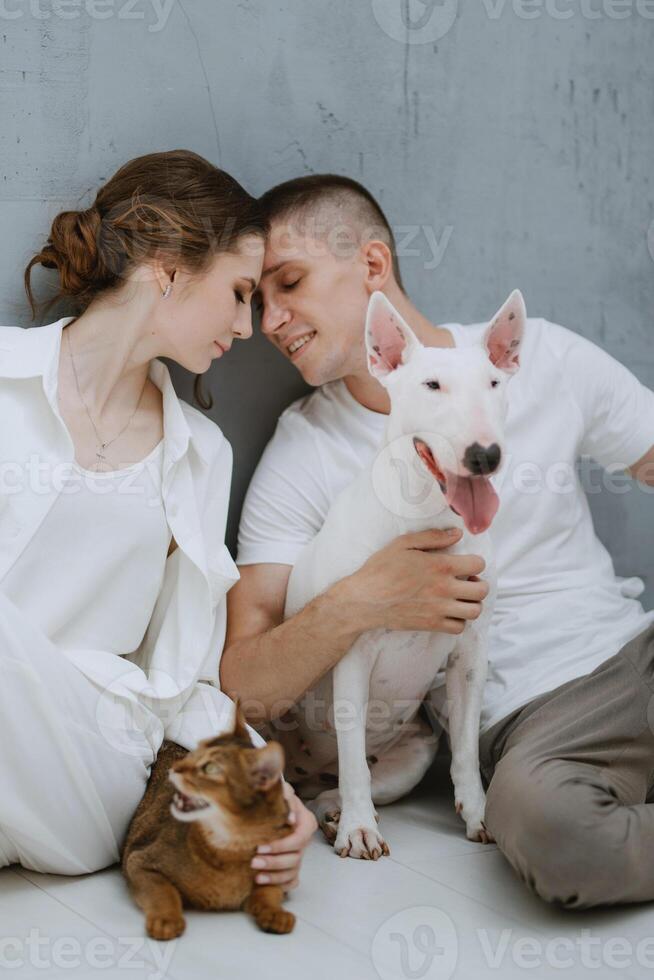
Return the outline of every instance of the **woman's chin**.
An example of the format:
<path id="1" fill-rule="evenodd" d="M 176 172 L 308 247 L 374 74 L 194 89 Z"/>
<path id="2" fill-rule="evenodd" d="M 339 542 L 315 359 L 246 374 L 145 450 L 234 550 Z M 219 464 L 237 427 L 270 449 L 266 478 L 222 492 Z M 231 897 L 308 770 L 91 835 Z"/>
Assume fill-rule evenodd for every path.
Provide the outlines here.
<path id="1" fill-rule="evenodd" d="M 210 368 L 215 358 L 205 358 L 204 361 L 197 359 L 193 361 L 178 361 L 179 366 L 192 375 L 205 375 Z"/>
<path id="2" fill-rule="evenodd" d="M 198 358 L 194 367 L 189 370 L 196 374 L 203 374 L 211 367 L 212 363 L 218 359 L 216 355 L 216 349 L 214 348 L 212 353 L 202 361 Z"/>

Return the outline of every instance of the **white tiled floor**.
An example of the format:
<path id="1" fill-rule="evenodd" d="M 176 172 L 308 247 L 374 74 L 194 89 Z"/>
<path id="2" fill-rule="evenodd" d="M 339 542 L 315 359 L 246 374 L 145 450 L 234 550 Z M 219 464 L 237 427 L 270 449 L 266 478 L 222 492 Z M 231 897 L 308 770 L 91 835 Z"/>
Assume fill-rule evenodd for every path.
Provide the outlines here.
<path id="1" fill-rule="evenodd" d="M 185 912 L 188 927 L 182 937 L 170 943 L 156 943 L 145 937 L 140 911 L 133 905 L 118 866 L 93 875 L 74 877 L 36 874 L 16 865 L 0 870 L 0 971 L 15 977 L 86 977 L 215 980 L 222 977 L 346 980 L 425 978 L 429 980 L 468 980 L 557 977 L 638 978 L 654 975 L 654 904 L 580 912 L 557 911 L 529 894 L 495 846 L 476 845 L 465 840 L 463 825 L 453 812 L 445 757 L 441 759 L 410 797 L 379 812 L 392 855 L 373 863 L 339 859 L 317 835 L 305 858 L 301 885 L 286 903 L 299 920 L 292 935 L 279 937 L 262 934 L 243 913 Z"/>

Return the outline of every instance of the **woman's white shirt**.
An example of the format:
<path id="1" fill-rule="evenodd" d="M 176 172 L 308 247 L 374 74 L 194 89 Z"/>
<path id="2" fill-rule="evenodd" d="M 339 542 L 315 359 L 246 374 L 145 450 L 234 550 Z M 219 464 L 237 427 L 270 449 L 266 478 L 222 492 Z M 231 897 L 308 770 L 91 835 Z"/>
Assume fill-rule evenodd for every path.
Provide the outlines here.
<path id="1" fill-rule="evenodd" d="M 141 724 L 147 712 L 146 741 L 153 758 L 165 736 L 192 750 L 199 740 L 229 729 L 233 716 L 233 702 L 218 689 L 218 672 L 226 628 L 226 592 L 240 576 L 224 542 L 232 469 L 232 449 L 216 424 L 177 397 L 166 365 L 156 358 L 150 364 L 149 377 L 162 391 L 164 436 L 161 451 L 161 504 L 167 527 L 178 546 L 160 567 L 164 531 L 159 514 L 157 532 L 150 527 L 152 552 L 159 550 L 153 577 L 161 582 L 153 607 L 131 625 L 135 637 L 147 618 L 145 633 L 135 648 L 131 631 L 127 650 L 116 649 L 116 631 L 104 632 L 94 620 L 104 616 L 104 597 L 92 589 L 91 621 L 77 634 L 68 630 L 60 650 L 103 690 L 107 738 L 126 704 L 131 705 Z M 0 327 L 0 589 L 20 587 L 22 562 L 32 562 L 32 543 L 43 562 L 45 543 L 54 528 L 45 522 L 66 504 L 60 501 L 74 462 L 74 443 L 59 412 L 56 393 L 62 332 L 73 317 L 67 317 L 38 328 Z M 98 555 L 80 539 L 75 555 L 76 572 L 71 580 L 81 592 L 98 570 Z M 249 730 L 256 745 L 266 744 L 253 729 Z M 40 597 L 34 588 L 29 616 Z M 24 598 L 27 579 L 23 579 L 19 590 Z"/>
<path id="2" fill-rule="evenodd" d="M 2 580 L 1 589 L 60 649 L 101 648 L 118 655 L 137 649 L 144 637 L 162 586 L 171 534 L 165 515 L 162 493 L 163 440 L 147 457 L 131 466 L 119 470 L 94 472 L 72 461 L 60 493 L 35 535 Z"/>

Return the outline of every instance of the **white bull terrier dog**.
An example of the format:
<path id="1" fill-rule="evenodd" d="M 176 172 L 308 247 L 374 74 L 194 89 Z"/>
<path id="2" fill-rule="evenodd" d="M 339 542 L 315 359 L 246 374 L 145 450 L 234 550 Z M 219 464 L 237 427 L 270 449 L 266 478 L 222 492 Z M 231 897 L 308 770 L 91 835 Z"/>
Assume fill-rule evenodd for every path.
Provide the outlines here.
<path id="1" fill-rule="evenodd" d="M 289 581 L 284 617 L 292 616 L 314 597 L 359 568 L 373 554 L 401 534 L 435 528 L 462 527 L 463 537 L 446 552 L 482 555 L 489 592 L 478 618 L 467 621 L 460 635 L 423 631 L 405 632 L 377 629 L 363 633 L 340 662 L 282 717 L 290 726 L 274 723 L 274 737 L 283 741 L 288 759 L 286 775 L 317 816 L 324 833 L 339 855 L 373 860 L 390 851 L 378 829 L 375 804 L 389 803 L 410 791 L 422 777 L 436 754 L 438 737 L 418 710 L 444 666 L 456 810 L 464 818 L 468 839 L 487 842 L 492 839 L 484 824 L 485 799 L 478 764 L 479 719 L 487 668 L 486 640 L 497 587 L 488 530 L 500 503 L 487 475 L 497 471 L 503 455 L 507 381 L 517 370 L 526 313 L 521 293 L 515 290 L 491 320 L 479 345 L 462 348 L 424 347 L 382 292 L 375 292 L 370 300 L 364 333 L 370 372 L 389 392 L 391 408 L 380 453 L 335 500 L 319 533 L 300 554 Z"/>

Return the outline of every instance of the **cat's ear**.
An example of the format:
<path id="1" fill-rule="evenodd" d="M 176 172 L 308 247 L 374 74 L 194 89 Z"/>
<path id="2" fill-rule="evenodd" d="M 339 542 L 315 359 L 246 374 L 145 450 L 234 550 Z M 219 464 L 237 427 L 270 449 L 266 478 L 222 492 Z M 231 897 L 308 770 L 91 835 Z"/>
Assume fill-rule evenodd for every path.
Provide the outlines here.
<path id="1" fill-rule="evenodd" d="M 247 740 L 248 742 L 252 742 L 251 736 L 247 726 L 245 716 L 242 709 L 240 698 L 236 697 L 235 702 L 235 706 L 233 728 L 233 735 Z"/>
<path id="2" fill-rule="evenodd" d="M 281 745 L 275 741 L 271 741 L 264 747 L 256 751 L 248 766 L 248 775 L 249 781 L 253 788 L 263 791 L 269 790 L 282 776 L 284 765 L 284 751 Z"/>
<path id="3" fill-rule="evenodd" d="M 250 732 L 248 729 L 245 716 L 241 707 L 240 699 L 237 697 L 234 702 L 235 704 L 231 731 L 222 732 L 218 735 L 207 738 L 198 742 L 198 747 L 212 749 L 220 746 L 224 746 L 226 737 L 233 736 L 244 740 L 254 746 Z"/>

